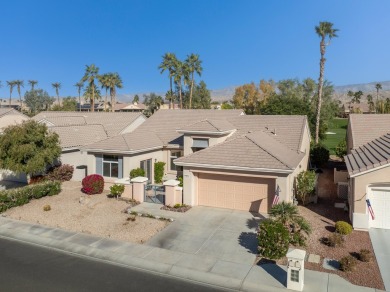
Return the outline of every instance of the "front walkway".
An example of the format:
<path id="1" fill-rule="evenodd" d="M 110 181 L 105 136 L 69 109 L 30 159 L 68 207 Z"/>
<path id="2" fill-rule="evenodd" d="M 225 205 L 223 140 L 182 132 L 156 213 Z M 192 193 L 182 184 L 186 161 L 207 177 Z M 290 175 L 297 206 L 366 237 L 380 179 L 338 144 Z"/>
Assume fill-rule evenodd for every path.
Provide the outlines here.
<path id="1" fill-rule="evenodd" d="M 260 266 L 248 264 L 235 264 L 230 261 L 219 260 L 212 267 L 207 256 L 197 254 L 191 255 L 187 253 L 179 252 L 146 245 L 142 245 L 111 240 L 80 233 L 71 232 L 56 228 L 51 228 L 11 219 L 0 216 L 0 237 L 50 248 L 80 256 L 112 263 L 166 275 L 199 282 L 240 291 L 286 291 L 285 285 L 286 273 L 285 267 L 277 265 L 264 265 Z M 377 291 L 373 289 L 353 285 L 336 275 L 306 270 L 304 291 Z M 208 221 L 199 219 L 199 223 L 204 224 Z M 206 264 L 210 265 L 207 269 Z"/>
<path id="2" fill-rule="evenodd" d="M 370 228 L 369 232 L 375 255 L 382 277 L 386 290 L 390 292 L 390 230 L 386 229 Z"/>

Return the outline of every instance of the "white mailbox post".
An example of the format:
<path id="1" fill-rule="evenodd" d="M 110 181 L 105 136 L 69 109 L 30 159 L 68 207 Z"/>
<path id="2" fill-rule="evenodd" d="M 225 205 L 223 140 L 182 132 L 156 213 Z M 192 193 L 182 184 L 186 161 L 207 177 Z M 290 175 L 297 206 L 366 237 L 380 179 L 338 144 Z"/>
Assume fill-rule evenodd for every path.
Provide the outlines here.
<path id="1" fill-rule="evenodd" d="M 288 261 L 287 266 L 287 289 L 298 291 L 302 291 L 304 284 L 304 260 L 306 255 L 306 251 L 298 249 L 289 249 L 286 256 Z"/>

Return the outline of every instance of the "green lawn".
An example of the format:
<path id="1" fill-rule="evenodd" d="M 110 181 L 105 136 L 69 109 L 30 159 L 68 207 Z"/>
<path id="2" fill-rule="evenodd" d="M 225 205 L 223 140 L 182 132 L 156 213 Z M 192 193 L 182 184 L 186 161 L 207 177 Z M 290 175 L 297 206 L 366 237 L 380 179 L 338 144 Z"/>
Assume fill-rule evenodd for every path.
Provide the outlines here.
<path id="1" fill-rule="evenodd" d="M 326 134 L 326 139 L 323 141 L 325 145 L 329 150 L 331 155 L 335 155 L 335 149 L 338 143 L 344 139 L 345 140 L 348 121 L 348 119 L 336 118 L 329 124 L 328 132 L 337 133 L 335 134 Z"/>

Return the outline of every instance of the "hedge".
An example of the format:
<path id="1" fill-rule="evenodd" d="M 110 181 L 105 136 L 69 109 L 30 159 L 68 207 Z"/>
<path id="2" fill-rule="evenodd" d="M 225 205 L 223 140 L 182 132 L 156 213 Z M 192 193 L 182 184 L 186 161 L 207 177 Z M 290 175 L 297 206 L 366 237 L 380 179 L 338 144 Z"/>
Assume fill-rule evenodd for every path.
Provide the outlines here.
<path id="1" fill-rule="evenodd" d="M 60 193 L 61 189 L 61 183 L 57 181 L 46 181 L 41 183 L 40 183 L 19 188 L 8 190 L 0 191 L 0 212 L 3 212 L 10 208 L 26 204 L 33 199 L 38 199 L 42 197 L 56 195 Z"/>

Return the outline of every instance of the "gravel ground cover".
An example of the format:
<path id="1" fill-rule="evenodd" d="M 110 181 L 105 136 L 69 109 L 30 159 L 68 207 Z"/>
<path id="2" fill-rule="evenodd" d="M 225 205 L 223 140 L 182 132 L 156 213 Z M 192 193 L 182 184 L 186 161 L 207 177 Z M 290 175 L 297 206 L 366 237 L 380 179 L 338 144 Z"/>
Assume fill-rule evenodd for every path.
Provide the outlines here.
<path id="1" fill-rule="evenodd" d="M 140 217 L 136 217 L 135 221 L 128 220 L 130 215 L 122 212 L 130 206 L 127 202 L 107 197 L 108 190 L 101 194 L 88 196 L 83 194 L 80 190 L 80 182 L 65 182 L 62 186 L 62 191 L 58 196 L 46 197 L 32 201 L 28 204 L 8 210 L 3 214 L 14 219 L 36 223 L 52 227 L 56 227 L 71 231 L 78 232 L 119 240 L 138 243 L 143 243 L 167 226 L 169 222 L 150 218 Z M 51 211 L 44 211 L 42 207 L 46 205 L 50 205 Z"/>

